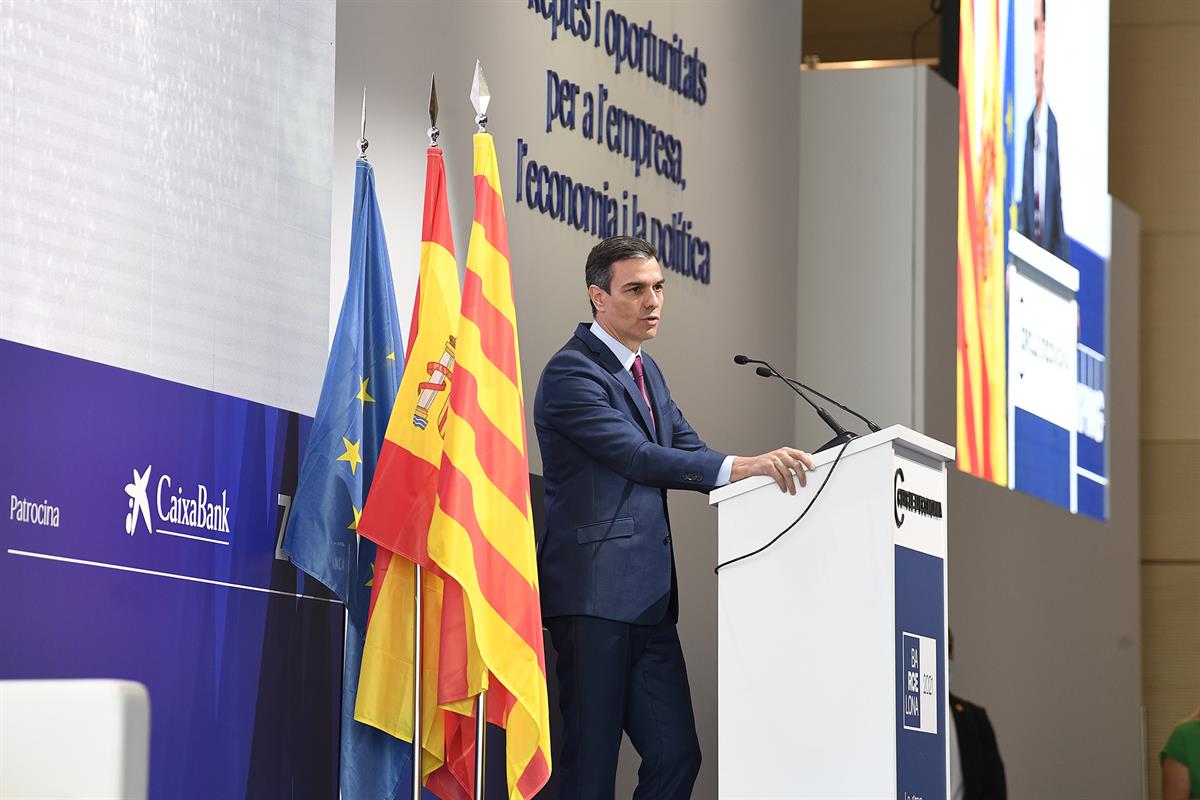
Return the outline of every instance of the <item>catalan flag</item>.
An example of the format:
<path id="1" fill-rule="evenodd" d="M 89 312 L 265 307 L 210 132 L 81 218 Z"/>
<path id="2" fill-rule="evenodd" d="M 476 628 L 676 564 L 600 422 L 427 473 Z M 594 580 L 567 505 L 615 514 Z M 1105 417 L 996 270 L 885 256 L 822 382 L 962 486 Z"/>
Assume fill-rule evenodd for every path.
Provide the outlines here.
<path id="1" fill-rule="evenodd" d="M 372 487 L 358 524 L 358 531 L 379 545 L 370 619 L 365 644 L 355 718 L 407 741 L 413 741 L 414 561 L 428 567 L 427 538 L 434 507 L 453 367 L 461 290 L 452 240 L 442 149 L 428 147 L 420 268 L 403 376 L 392 410 Z M 436 710 L 443 585 L 440 577 L 426 569 L 422 574 L 423 714 L 424 774 L 439 768 L 443 759 L 443 715 Z"/>
<path id="2" fill-rule="evenodd" d="M 455 367 L 437 497 L 429 540 L 429 555 L 442 571 L 462 588 L 466 617 L 464 651 L 455 657 L 466 672 L 457 676 L 451 668 L 444 626 L 439 696 L 442 706 L 461 710 L 472 695 L 487 689 L 487 721 L 505 728 L 509 800 L 531 798 L 547 781 L 551 767 L 546 675 L 528 477 L 527 443 L 519 353 L 505 216 L 494 144 L 491 134 L 479 133 L 474 136 L 475 211 L 464 283 Z M 447 760 L 453 759 L 451 722 L 447 720 Z"/>

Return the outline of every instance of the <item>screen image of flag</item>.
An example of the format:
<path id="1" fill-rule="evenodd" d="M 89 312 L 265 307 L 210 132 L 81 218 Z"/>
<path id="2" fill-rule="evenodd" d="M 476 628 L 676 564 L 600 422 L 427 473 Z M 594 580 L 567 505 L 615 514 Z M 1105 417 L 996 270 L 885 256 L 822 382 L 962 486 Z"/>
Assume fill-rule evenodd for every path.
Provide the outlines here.
<path id="1" fill-rule="evenodd" d="M 479 690 L 487 690 L 487 721 L 505 728 L 508 796 L 512 800 L 532 797 L 546 783 L 551 769 L 548 706 L 534 535 L 532 525 L 522 381 L 506 222 L 494 144 L 491 134 L 477 133 L 474 138 L 475 211 L 465 273 L 454 371 L 436 504 L 429 539 L 429 556 L 448 578 L 462 587 L 465 615 L 464 637 L 449 638 L 449 627 L 443 629 L 439 691 L 439 703 L 462 714 Z M 447 763 L 462 785 L 469 786 L 473 766 L 455 744 L 466 741 L 467 716 L 447 715 Z"/>
<path id="2" fill-rule="evenodd" d="M 956 382 L 957 429 L 956 440 L 959 469 L 1002 486 L 1008 486 L 1007 333 L 1005 313 L 1008 217 L 1015 216 L 1008 173 L 1012 143 L 1011 3 L 1007 0 L 964 0 L 961 5 L 959 134 L 957 359 Z"/>
<path id="3" fill-rule="evenodd" d="M 339 784 L 343 800 L 390 798 L 411 777 L 412 745 L 353 719 L 373 579 L 376 546 L 355 531 L 375 470 L 390 412 L 390 402 L 399 387 L 403 339 L 397 315 L 392 275 L 371 165 L 362 158 L 357 161 L 348 281 L 308 444 L 301 463 L 299 479 L 282 549 L 297 567 L 321 581 L 344 601 L 347 616 L 343 673 Z"/>

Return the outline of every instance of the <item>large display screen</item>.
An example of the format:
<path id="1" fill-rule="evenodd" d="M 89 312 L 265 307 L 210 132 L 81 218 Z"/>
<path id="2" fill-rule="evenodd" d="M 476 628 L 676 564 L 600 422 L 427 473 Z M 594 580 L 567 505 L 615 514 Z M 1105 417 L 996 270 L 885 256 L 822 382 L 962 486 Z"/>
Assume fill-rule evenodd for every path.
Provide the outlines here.
<path id="1" fill-rule="evenodd" d="M 961 0 L 959 78 L 960 101 L 957 362 L 957 443 L 959 468 L 982 479 L 1035 495 L 1077 513 L 1108 519 L 1108 273 L 1111 248 L 1111 201 L 1108 194 L 1108 3 L 1097 0 Z"/>

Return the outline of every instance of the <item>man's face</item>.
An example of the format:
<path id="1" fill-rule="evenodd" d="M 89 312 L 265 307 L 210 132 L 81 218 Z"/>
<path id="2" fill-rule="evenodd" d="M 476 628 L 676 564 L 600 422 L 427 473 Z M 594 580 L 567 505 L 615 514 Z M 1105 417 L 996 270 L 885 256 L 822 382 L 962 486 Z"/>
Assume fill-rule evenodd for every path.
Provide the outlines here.
<path id="1" fill-rule="evenodd" d="M 1043 96 L 1044 78 L 1045 36 L 1044 0 L 1033 0 L 1034 10 L 1035 75 L 1036 101 L 1040 104 Z"/>
<path id="2" fill-rule="evenodd" d="M 589 289 L 589 294 L 596 309 L 596 318 L 605 329 L 630 349 L 636 351 L 644 341 L 654 338 L 657 334 L 664 298 L 663 288 L 664 280 L 657 259 L 635 259 L 614 262 L 612 268 L 609 293 L 594 284 Z"/>

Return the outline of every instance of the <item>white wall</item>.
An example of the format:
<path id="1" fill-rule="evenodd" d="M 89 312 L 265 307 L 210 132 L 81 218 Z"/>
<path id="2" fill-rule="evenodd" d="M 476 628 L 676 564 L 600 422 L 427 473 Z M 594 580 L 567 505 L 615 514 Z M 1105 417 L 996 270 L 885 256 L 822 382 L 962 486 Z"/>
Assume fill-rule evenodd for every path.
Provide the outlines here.
<path id="1" fill-rule="evenodd" d="M 0 6 L 0 337 L 298 411 L 314 411 L 326 354 L 334 41 L 333 0 L 184 3 L 143 0 L 117 5 L 83 0 L 51 3 L 17 0 Z"/>
<path id="2" fill-rule="evenodd" d="M 489 128 L 495 137 L 508 218 L 527 409 L 543 365 L 589 315 L 583 276 L 584 259 L 596 240 L 516 203 L 516 138 L 529 142 L 529 157 L 593 184 L 607 178 L 613 187 L 637 191 L 641 205 L 665 215 L 682 209 L 713 247 L 712 283 L 707 286 L 669 272 L 663 331 L 648 348 L 665 371 L 677 403 L 712 446 L 736 452 L 761 452 L 790 438 L 793 426 L 792 399 L 729 361 L 735 352 L 761 353 L 784 364 L 794 363 L 795 232 L 796 208 L 795 90 L 800 54 L 800 3 L 685 3 L 606 0 L 602 5 L 642 21 L 653 19 L 655 32 L 679 32 L 708 64 L 709 101 L 702 109 L 635 74 L 616 75 L 604 51 L 570 38 L 550 41 L 550 24 L 520 2 L 376 3 L 339 2 L 331 303 L 340 295 L 346 272 L 352 180 L 362 87 L 368 85 L 368 134 L 405 326 L 418 257 L 429 75 L 436 70 L 456 245 L 462 264 L 473 210 L 470 137 L 474 129 L 468 96 L 476 57 L 482 60 L 493 95 Z M 715 517 L 701 496 L 680 493 L 671 500 L 682 601 L 680 624 L 705 760 L 695 797 L 716 796 Z M 561 129 L 545 134 L 546 68 L 591 88 L 602 81 L 610 90 L 610 100 L 663 127 L 683 140 L 687 188 L 682 191 L 653 174 L 635 178 L 630 163 Z M 629 796 L 635 781 L 636 755 L 628 748 L 623 757 L 617 795 Z M 540 457 L 531 434 L 531 470 L 540 471 Z"/>
<path id="3" fill-rule="evenodd" d="M 915 422 L 917 383 L 914 374 L 914 310 L 917 277 L 914 268 L 914 197 L 918 179 L 914 169 L 917 91 L 925 92 L 928 70 L 894 69 L 877 71 L 805 71 L 800 84 L 800 185 L 797 370 L 800 380 L 858 410 L 881 425 Z M 797 440 L 812 450 L 833 435 L 807 406 L 797 401 Z M 855 419 L 844 421 L 849 430 L 866 431 Z"/>
<path id="4" fill-rule="evenodd" d="M 953 691 L 986 706 L 996 730 L 1012 797 L 1137 797 L 1141 789 L 1138 528 L 1138 225 L 1134 214 L 1116 204 L 1111 272 L 1111 338 L 1110 407 L 1111 519 L 1105 524 L 951 470 L 948 489 L 950 622 L 957 638 Z M 801 86 L 800 259 L 798 355 L 800 372 L 817 386 L 863 410 L 883 425 L 901 421 L 953 444 L 955 431 L 956 207 L 957 94 L 932 73 L 914 84 L 912 69 L 805 73 Z M 807 444 L 826 435 L 811 413 L 797 413 L 798 438 Z M 912 86 L 918 87 L 915 121 Z"/>

